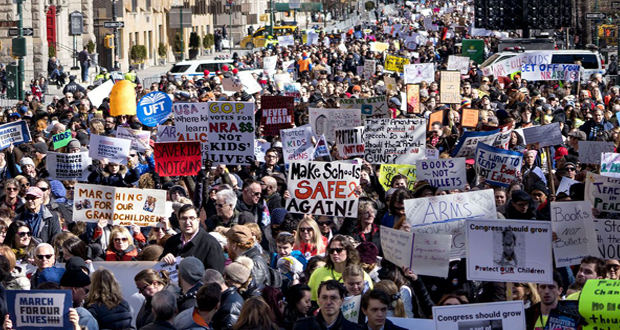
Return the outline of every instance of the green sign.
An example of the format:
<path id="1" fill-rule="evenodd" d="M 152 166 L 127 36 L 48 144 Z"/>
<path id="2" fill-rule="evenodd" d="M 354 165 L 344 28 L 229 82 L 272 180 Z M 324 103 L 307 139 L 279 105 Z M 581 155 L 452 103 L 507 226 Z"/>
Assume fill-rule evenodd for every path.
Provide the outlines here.
<path id="1" fill-rule="evenodd" d="M 462 55 L 469 58 L 478 64 L 482 64 L 484 59 L 484 40 L 473 40 L 463 39 L 462 42 Z"/>
<path id="2" fill-rule="evenodd" d="M 71 130 L 66 130 L 68 131 L 54 135 L 53 136 L 53 146 L 54 150 L 56 150 L 67 145 L 71 140 L 72 139 Z"/>

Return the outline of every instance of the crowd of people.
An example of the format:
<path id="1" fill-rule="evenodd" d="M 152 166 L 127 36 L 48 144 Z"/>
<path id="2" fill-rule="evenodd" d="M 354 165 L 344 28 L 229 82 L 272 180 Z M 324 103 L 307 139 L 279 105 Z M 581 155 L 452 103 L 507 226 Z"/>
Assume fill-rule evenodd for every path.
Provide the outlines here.
<path id="1" fill-rule="evenodd" d="M 511 124 L 514 129 L 559 122 L 565 143 L 550 147 L 553 159 L 548 167 L 541 151 L 526 145 L 518 134 L 512 133 L 507 149 L 524 153 L 521 177 L 506 188 L 491 185 L 478 177 L 472 161 L 466 161 L 467 188 L 446 191 L 400 174 L 392 178 L 387 189 L 379 182 L 380 168 L 362 160 L 357 218 L 287 212 L 287 172 L 280 137 L 262 137 L 258 110 L 255 137 L 273 143 L 262 161 L 240 166 L 210 163 L 195 176 L 163 177 L 156 172 L 153 150 L 157 137 L 155 129 L 141 125 L 136 116 L 110 116 L 109 98 L 96 108 L 87 97 L 93 86 L 80 86 L 73 76 L 64 96 L 45 102 L 39 92 L 27 93 L 24 101 L 2 113 L 2 124 L 23 120 L 30 126 L 31 142 L 9 147 L 0 152 L 0 176 L 3 192 L 0 202 L 0 310 L 5 330 L 14 328 L 5 299 L 5 290 L 71 290 L 70 320 L 76 329 L 264 329 L 402 329 L 386 318 L 432 318 L 433 307 L 509 300 L 525 302 L 527 329 L 543 329 L 551 310 L 562 309 L 561 300 L 576 300 L 587 279 L 619 279 L 620 261 L 588 256 L 576 267 L 557 267 L 551 284 L 468 281 L 464 259 L 451 261 L 448 278 L 423 276 L 383 258 L 380 225 L 408 232 L 413 228 L 405 213 L 405 200 L 493 188 L 498 218 L 550 221 L 550 202 L 583 200 L 585 174 L 597 168 L 579 162 L 579 141 L 606 141 L 620 144 L 620 129 L 615 115 L 620 109 L 620 91 L 607 74 L 596 74 L 573 84 L 559 81 L 527 82 L 517 74 L 510 77 L 485 76 L 477 63 L 471 61 L 468 73 L 461 77 L 462 107 L 482 109 L 478 131 Z M 420 85 L 420 115 L 402 111 L 403 75 L 383 71 L 386 53 L 407 57 L 411 63 L 434 63 L 437 73 L 446 67 L 449 55 L 460 54 L 461 39 L 483 39 L 486 57 L 497 52 L 497 35 L 472 37 L 468 28 L 473 18 L 472 4 L 440 1 L 427 1 L 425 5 L 378 7 L 374 22 L 364 22 L 344 32 L 346 39 L 325 43 L 337 34 L 319 33 L 319 44 L 303 44 L 299 38 L 293 47 L 275 46 L 252 53 L 233 55 L 234 64 L 214 74 L 176 79 L 171 73 L 147 87 L 136 82 L 137 99 L 152 91 L 164 91 L 176 102 L 239 101 L 254 102 L 259 111 L 261 95 L 283 95 L 272 76 L 261 74 L 254 77 L 263 89 L 260 93 L 224 92 L 221 81 L 243 69 L 262 68 L 263 58 L 278 55 L 278 73 L 287 73 L 281 62 L 295 60 L 291 76 L 302 85 L 293 118 L 297 127 L 308 123 L 308 108 L 339 108 L 341 99 L 386 95 L 390 118 L 425 117 L 439 110 L 451 113 L 444 121 L 431 123 L 426 148 L 439 150 L 440 158 L 448 158 L 465 130 L 460 126 L 460 110 L 440 103 L 439 78 Z M 74 153 L 88 150 L 91 135 L 116 136 L 118 127 L 152 131 L 151 145 L 142 153 L 132 148 L 126 165 L 94 160 L 85 183 L 107 186 L 165 190 L 174 211 L 153 227 L 117 226 L 104 219 L 91 223 L 73 216 L 73 212 L 89 205 L 73 205 L 76 181 L 50 180 L 45 156 L 53 149 L 51 136 L 71 130 L 72 140 L 55 152 Z M 104 266 L 95 270 L 93 263 L 101 262 L 154 261 L 176 266 L 176 277 L 165 270 L 143 269 L 130 278 L 120 278 Z M 384 26 L 407 25 L 407 32 L 427 32 L 427 41 L 410 50 L 402 48 L 405 35 L 385 33 Z M 144 302 L 139 310 L 134 309 L 120 288 L 134 285 Z M 346 319 L 340 307 L 361 295 L 358 317 Z M 368 59 L 379 63 L 367 80 L 356 71 Z M 420 9 L 431 9 L 435 30 L 425 31 Z M 331 161 L 345 160 L 333 140 L 327 142 Z M 579 181 L 566 192 L 555 193 L 563 177 Z M 390 43 L 386 52 L 370 51 L 370 41 Z M 395 77 L 397 86 L 388 90 L 383 77 Z M 617 219 L 617 214 L 595 211 L 598 218 Z M 52 66 L 52 78 L 62 78 L 62 72 Z M 33 91 L 39 91 L 39 82 L 33 82 Z M 174 117 L 163 124 L 174 125 Z"/>

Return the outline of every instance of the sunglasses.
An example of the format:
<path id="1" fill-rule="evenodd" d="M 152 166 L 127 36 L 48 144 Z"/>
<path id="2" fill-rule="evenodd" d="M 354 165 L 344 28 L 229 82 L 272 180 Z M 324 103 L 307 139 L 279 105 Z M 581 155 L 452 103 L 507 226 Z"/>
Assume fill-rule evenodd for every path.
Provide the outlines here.
<path id="1" fill-rule="evenodd" d="M 328 226 L 332 224 L 332 221 L 320 221 L 322 222 L 317 222 L 319 226 Z"/>
<path id="2" fill-rule="evenodd" d="M 68 186 L 70 187 L 65 187 L 66 190 L 73 190 L 76 188 L 73 186 Z"/>
<path id="3" fill-rule="evenodd" d="M 48 188 L 50 187 L 40 187 L 38 188 L 44 192 L 50 189 Z"/>
<path id="4" fill-rule="evenodd" d="M 620 265 L 616 264 L 608 264 L 610 265 L 606 265 L 606 269 L 609 270 L 613 270 L 611 269 L 618 271 L 616 270 L 620 269 Z"/>
<path id="5" fill-rule="evenodd" d="M 31 185 L 28 183 L 27 184 L 23 184 L 19 185 L 23 188 L 28 187 Z"/>
<path id="6" fill-rule="evenodd" d="M 17 234 L 18 236 L 23 238 L 24 237 L 26 236 L 31 237 L 32 235 L 32 233 L 30 232 L 18 232 Z"/>
<path id="7" fill-rule="evenodd" d="M 20 189 L 16 188 L 4 188 L 8 191 L 17 191 Z"/>
<path id="8" fill-rule="evenodd" d="M 137 156 L 137 154 L 131 154 L 128 156 L 133 157 Z"/>
<path id="9" fill-rule="evenodd" d="M 115 238 L 114 241 L 115 243 L 126 242 L 129 240 L 125 237 L 121 238 Z"/>
<path id="10" fill-rule="evenodd" d="M 45 255 L 37 255 L 37 257 L 39 260 L 43 260 L 44 258 L 48 260 L 52 258 L 53 256 L 53 254 L 49 254 Z"/>
<path id="11" fill-rule="evenodd" d="M 151 285 L 149 284 L 150 285 L 146 285 L 142 287 L 139 287 L 137 288 L 139 293 L 141 293 L 149 286 Z"/>
<path id="12" fill-rule="evenodd" d="M 261 194 L 261 192 L 255 192 L 251 194 L 254 196 L 260 196 Z"/>
<path id="13" fill-rule="evenodd" d="M 90 291 L 90 289 L 85 287 L 82 287 L 83 291 L 84 289 L 85 294 L 88 294 Z"/>
<path id="14" fill-rule="evenodd" d="M 158 232 L 163 231 L 163 228 L 159 227 L 154 227 L 151 229 L 155 232 Z"/>
<path id="15" fill-rule="evenodd" d="M 405 210 L 405 207 L 395 207 L 395 210 L 401 211 L 399 210 Z"/>
<path id="16" fill-rule="evenodd" d="M 313 228 L 311 227 L 301 227 L 300 230 L 300 232 L 312 232 L 313 230 Z"/>
<path id="17" fill-rule="evenodd" d="M 344 248 L 329 248 L 329 253 L 331 254 L 335 252 L 338 254 L 339 254 L 344 251 Z"/>

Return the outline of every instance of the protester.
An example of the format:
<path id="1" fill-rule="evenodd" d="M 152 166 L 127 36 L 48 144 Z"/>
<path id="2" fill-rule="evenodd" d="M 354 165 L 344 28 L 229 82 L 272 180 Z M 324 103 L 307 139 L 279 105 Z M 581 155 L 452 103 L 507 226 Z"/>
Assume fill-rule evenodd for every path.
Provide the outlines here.
<path id="1" fill-rule="evenodd" d="M 389 308 L 392 304 L 388 293 L 384 292 L 379 289 L 375 289 L 368 292 L 362 297 L 361 310 L 368 320 L 366 326 L 372 330 L 378 330 L 382 329 L 387 330 L 403 330 L 405 329 L 395 325 L 389 320 L 387 318 L 389 314 Z"/>
<path id="2" fill-rule="evenodd" d="M 358 329 L 363 329 L 360 325 L 347 320 L 342 316 L 341 307 L 342 306 L 345 294 L 345 287 L 339 282 L 333 279 L 322 282 L 318 288 L 317 292 L 318 300 L 318 305 L 320 308 L 318 315 L 297 321 L 294 327 L 295 330 L 306 329 L 321 329 L 326 325 L 330 325 L 335 326 L 343 330 Z"/>

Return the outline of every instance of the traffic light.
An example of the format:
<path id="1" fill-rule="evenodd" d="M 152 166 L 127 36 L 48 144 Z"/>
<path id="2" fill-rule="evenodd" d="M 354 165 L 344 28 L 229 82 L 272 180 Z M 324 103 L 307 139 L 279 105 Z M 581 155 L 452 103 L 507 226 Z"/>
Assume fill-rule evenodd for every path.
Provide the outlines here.
<path id="1" fill-rule="evenodd" d="M 112 35 L 106 35 L 104 38 L 104 47 L 110 49 L 114 48 L 114 36 Z"/>

